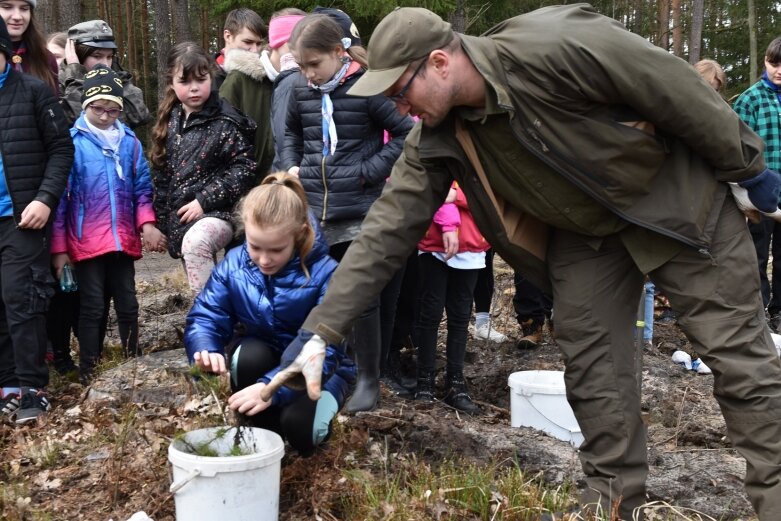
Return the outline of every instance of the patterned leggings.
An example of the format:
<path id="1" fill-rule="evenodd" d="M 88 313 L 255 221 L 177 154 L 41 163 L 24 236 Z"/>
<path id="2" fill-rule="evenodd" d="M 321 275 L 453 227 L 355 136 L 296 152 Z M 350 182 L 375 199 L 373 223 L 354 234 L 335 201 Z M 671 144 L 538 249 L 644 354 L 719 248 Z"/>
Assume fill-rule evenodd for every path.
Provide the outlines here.
<path id="1" fill-rule="evenodd" d="M 233 227 L 229 222 L 213 217 L 205 217 L 196 222 L 184 235 L 182 243 L 182 260 L 189 284 L 194 296 L 198 295 L 205 285 L 216 263 L 217 253 L 229 244 L 233 235 Z"/>

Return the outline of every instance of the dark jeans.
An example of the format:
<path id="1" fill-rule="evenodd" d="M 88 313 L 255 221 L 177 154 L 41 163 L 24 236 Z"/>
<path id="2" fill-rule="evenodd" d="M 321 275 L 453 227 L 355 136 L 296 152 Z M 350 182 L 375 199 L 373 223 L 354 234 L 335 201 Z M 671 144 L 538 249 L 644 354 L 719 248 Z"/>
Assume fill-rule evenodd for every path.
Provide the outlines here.
<path id="1" fill-rule="evenodd" d="M 760 223 L 754 224 L 749 222 L 748 226 L 756 251 L 761 287 L 761 291 L 763 303 L 771 316 L 781 313 L 781 223 L 762 215 Z M 772 266 L 772 283 L 768 280 L 767 271 L 769 256 L 769 252 L 772 252 L 773 261 Z"/>
<path id="2" fill-rule="evenodd" d="M 105 330 L 103 324 L 107 298 L 113 298 L 117 319 L 117 324 L 121 343 L 127 355 L 134 356 L 138 354 L 138 303 L 135 290 L 135 276 L 134 259 L 123 253 L 115 252 L 76 263 L 75 265 L 80 297 L 80 314 L 78 327 L 80 352 L 80 371 L 83 376 L 90 377 L 100 357 L 103 337 Z"/>
<path id="3" fill-rule="evenodd" d="M 479 270 L 474 292 L 474 303 L 475 313 L 486 312 L 490 311 L 494 290 L 494 273 L 493 268 L 494 250 L 490 249 L 486 251 L 485 267 Z"/>
<path id="4" fill-rule="evenodd" d="M 50 225 L 41 230 L 18 230 L 12 218 L 0 218 L 0 293 L 1 297 L 0 308 L 0 386 L 13 387 L 19 386 L 41 388 L 48 384 L 48 368 L 45 361 L 46 347 L 46 332 L 45 317 L 49 302 L 54 293 L 54 279 L 51 274 L 49 247 Z"/>
<path id="5" fill-rule="evenodd" d="M 284 407 L 272 406 L 253 416 L 246 416 L 242 415 L 242 419 L 249 425 L 270 430 L 277 433 L 289 442 L 291 446 L 304 455 L 310 455 L 313 451 L 315 446 L 313 442 L 313 426 L 315 417 L 317 402 L 309 399 L 304 391 L 300 396 Z M 259 339 L 253 338 L 245 338 L 241 340 L 236 365 L 236 381 L 231 381 L 232 390 L 236 392 L 256 383 L 259 378 L 279 365 L 280 354 Z"/>
<path id="6" fill-rule="evenodd" d="M 452 268 L 429 253 L 425 253 L 418 256 L 420 299 L 419 315 L 416 325 L 416 336 L 418 343 L 418 374 L 434 371 L 437 340 L 437 334 L 443 311 L 447 311 L 447 340 L 446 344 L 447 362 L 447 373 L 453 375 L 463 371 L 468 325 L 472 308 L 473 294 L 479 270 L 466 270 Z"/>
<path id="7" fill-rule="evenodd" d="M 518 323 L 521 324 L 531 319 L 534 326 L 542 326 L 545 321 L 545 317 L 550 318 L 552 307 L 551 299 L 535 286 L 516 271 L 514 277 L 515 294 L 513 298 L 513 305 L 517 318 Z"/>
<path id="8" fill-rule="evenodd" d="M 61 368 L 66 369 L 73 364 L 70 353 L 71 330 L 75 336 L 79 336 L 77 330 L 79 314 L 79 301 L 80 297 L 78 292 L 62 292 L 59 288 L 59 284 L 56 284 L 56 291 L 51 301 L 46 318 L 46 328 L 48 340 L 52 347 L 55 368 Z"/>
<path id="9" fill-rule="evenodd" d="M 413 336 L 413 330 L 415 321 L 418 297 L 419 293 L 418 289 L 418 254 L 416 249 L 409 257 L 403 270 L 403 275 L 396 304 L 396 309 L 391 340 L 391 345 L 394 348 L 401 348 L 409 337 Z M 413 337 L 413 345 L 418 344 Z"/>

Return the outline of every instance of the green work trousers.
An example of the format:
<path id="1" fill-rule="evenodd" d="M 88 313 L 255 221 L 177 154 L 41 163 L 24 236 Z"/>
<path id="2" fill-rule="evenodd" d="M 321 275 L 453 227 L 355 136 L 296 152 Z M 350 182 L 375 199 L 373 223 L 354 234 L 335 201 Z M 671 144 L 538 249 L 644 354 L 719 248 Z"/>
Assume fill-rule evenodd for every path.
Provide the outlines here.
<path id="1" fill-rule="evenodd" d="M 604 510 L 620 500 L 619 516 L 626 520 L 633 519 L 632 512 L 646 501 L 645 483 L 648 471 L 645 427 L 641 417 L 641 405 L 636 366 L 635 321 L 644 278 L 618 236 L 607 237 L 598 249 L 589 246 L 583 236 L 555 229 L 547 255 L 553 288 L 557 341 L 564 355 L 567 396 L 585 438 L 579 452 L 587 483 L 583 503 L 599 503 Z M 715 396 L 725 417 L 729 439 L 747 462 L 746 491 L 761 521 L 781 520 L 781 364 L 765 321 L 757 274 L 755 250 L 742 215 L 730 197 L 723 206 L 709 255 L 688 247 L 649 274 L 679 314 L 679 324 L 702 359 L 713 371 Z"/>

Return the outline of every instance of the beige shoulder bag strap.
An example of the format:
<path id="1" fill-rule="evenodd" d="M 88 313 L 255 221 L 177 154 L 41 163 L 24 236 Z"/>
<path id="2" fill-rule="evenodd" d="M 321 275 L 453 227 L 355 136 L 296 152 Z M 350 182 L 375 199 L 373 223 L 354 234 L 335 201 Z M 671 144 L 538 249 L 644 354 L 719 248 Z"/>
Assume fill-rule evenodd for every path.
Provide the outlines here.
<path id="1" fill-rule="evenodd" d="M 493 204 L 501 220 L 507 236 L 510 242 L 522 248 L 541 260 L 545 261 L 549 232 L 549 227 L 534 216 L 527 214 L 507 203 L 495 194 L 489 183 L 468 130 L 464 127 L 462 119 L 456 118 L 456 137 L 475 170 L 482 185 Z"/>

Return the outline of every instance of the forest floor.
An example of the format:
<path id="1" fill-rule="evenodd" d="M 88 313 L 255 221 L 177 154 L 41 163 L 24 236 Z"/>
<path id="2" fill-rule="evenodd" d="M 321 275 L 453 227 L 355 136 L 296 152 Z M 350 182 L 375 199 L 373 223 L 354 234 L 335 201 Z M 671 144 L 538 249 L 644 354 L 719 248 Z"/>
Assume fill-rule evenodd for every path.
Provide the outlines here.
<path id="1" fill-rule="evenodd" d="M 123 363 L 110 353 L 116 351 L 114 330 L 110 331 L 103 374 L 87 389 L 52 372 L 51 392 L 54 405 L 46 420 L 35 426 L 16 427 L 6 420 L 0 427 L 0 518 L 10 520 L 126 520 L 137 511 L 144 511 L 155 521 L 174 521 L 175 511 L 167 449 L 176 433 L 226 422 L 222 404 L 225 394 L 194 383 L 188 375 L 181 339 L 184 318 L 192 301 L 180 266 L 165 255 L 149 254 L 137 264 L 137 284 L 141 309 L 141 342 L 147 356 Z M 438 467 L 454 461 L 471 465 L 516 466 L 552 487 L 582 484 L 582 473 L 575 448 L 530 428 L 510 428 L 510 393 L 506 380 L 513 371 L 540 369 L 562 370 L 563 365 L 553 338 L 546 333 L 545 344 L 535 351 L 519 352 L 513 340 L 500 345 L 469 339 L 465 376 L 482 413 L 471 418 L 441 404 L 423 407 L 383 390 L 378 409 L 353 416 L 340 416 L 332 441 L 308 459 L 288 451 L 282 461 L 280 516 L 282 520 L 314 519 L 323 520 L 351 519 L 351 500 L 372 476 L 397 476 L 422 467 Z M 645 352 L 643 371 L 643 408 L 647 415 L 650 475 L 648 481 L 649 502 L 661 501 L 675 506 L 681 517 L 668 515 L 665 519 L 754 520 L 742 484 L 746 464 L 731 447 L 718 406 L 712 395 L 712 377 L 688 371 L 670 361 L 673 351 L 691 349 L 676 325 L 656 324 L 654 348 Z M 486 519 L 443 499 L 447 492 L 439 490 L 440 501 L 426 495 L 402 513 L 380 499 L 376 512 L 362 516 L 371 519 Z M 518 331 L 512 308 L 512 272 L 498 259 L 494 327 L 515 337 Z M 530 512 L 496 513 L 491 519 L 538 519 Z M 691 517 L 694 511 L 710 517 Z"/>

